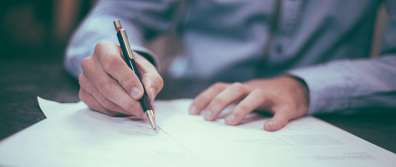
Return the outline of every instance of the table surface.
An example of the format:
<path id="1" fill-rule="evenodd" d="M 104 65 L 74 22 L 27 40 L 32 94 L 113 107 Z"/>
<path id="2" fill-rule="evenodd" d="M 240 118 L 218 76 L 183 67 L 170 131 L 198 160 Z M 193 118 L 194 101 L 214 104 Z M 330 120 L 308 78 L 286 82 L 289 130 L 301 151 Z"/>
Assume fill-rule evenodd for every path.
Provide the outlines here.
<path id="1" fill-rule="evenodd" d="M 78 101 L 78 83 L 64 71 L 61 51 L 48 53 L 31 53 L 18 57 L 17 53 L 10 53 L 12 56 L 0 57 L 0 72 L 1 76 L 0 83 L 0 104 L 1 108 L 0 115 L 0 141 L 5 138 L 45 118 L 39 107 L 36 99 L 37 96 L 61 102 L 74 102 Z M 368 141 L 393 152 L 396 153 L 396 109 L 387 109 L 371 108 L 369 109 L 362 109 L 358 114 L 324 114 L 316 115 L 316 117 L 321 119 L 347 131 Z M 175 88 L 187 87 L 193 85 L 188 81 L 177 81 L 165 80 L 165 85 L 166 89 L 160 94 L 159 99 L 192 98 L 199 90 L 189 94 L 180 94 Z M 42 57 L 41 54 L 47 55 Z"/>

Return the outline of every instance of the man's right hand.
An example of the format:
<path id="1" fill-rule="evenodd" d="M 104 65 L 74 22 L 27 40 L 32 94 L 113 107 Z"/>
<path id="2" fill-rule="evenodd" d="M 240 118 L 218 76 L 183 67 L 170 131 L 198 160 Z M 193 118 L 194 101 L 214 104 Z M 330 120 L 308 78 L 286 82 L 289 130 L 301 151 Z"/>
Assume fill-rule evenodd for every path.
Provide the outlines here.
<path id="1" fill-rule="evenodd" d="M 79 93 L 80 99 L 88 105 L 93 110 L 111 115 L 118 113 L 121 113 L 134 116 L 138 118 L 143 119 L 144 114 L 140 106 L 139 100 L 143 94 L 143 87 L 138 78 L 123 60 L 119 46 L 109 42 L 99 42 L 96 45 L 93 55 L 86 58 L 81 62 L 82 72 L 79 77 L 80 88 Z M 135 60 L 141 73 L 143 83 L 152 102 L 163 87 L 163 80 L 153 65 L 143 57 L 137 54 L 137 55 Z"/>

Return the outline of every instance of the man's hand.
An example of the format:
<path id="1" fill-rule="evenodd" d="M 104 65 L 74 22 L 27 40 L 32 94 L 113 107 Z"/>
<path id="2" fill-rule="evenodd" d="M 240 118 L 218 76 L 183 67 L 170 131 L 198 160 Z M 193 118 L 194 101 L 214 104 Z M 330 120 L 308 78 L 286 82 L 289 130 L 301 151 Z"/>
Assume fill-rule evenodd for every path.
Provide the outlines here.
<path id="1" fill-rule="evenodd" d="M 137 77 L 124 61 L 122 57 L 120 48 L 116 44 L 105 42 L 101 42 L 96 45 L 93 55 L 85 58 L 81 63 L 83 73 L 79 77 L 80 88 L 79 95 L 80 99 L 86 103 L 93 110 L 112 115 L 116 113 L 121 113 L 134 116 L 141 119 L 144 118 L 143 113 L 138 100 L 143 96 L 143 86 Z M 161 77 L 154 66 L 144 58 L 142 56 L 138 55 L 135 60 L 141 73 L 143 83 L 151 100 L 154 101 L 155 97 L 159 93 L 163 86 L 163 81 Z"/>
<path id="2" fill-rule="evenodd" d="M 190 107 L 190 114 L 198 114 L 202 113 L 207 121 L 212 121 L 216 120 L 221 112 L 228 106 L 235 103 L 238 103 L 230 115 L 228 115 L 225 119 L 226 124 L 233 125 L 238 125 L 251 112 L 259 108 L 262 108 L 274 114 L 273 118 L 264 124 L 264 129 L 270 131 L 275 131 L 280 129 L 286 125 L 289 121 L 303 116 L 308 110 L 308 95 L 307 88 L 301 83 L 294 78 L 289 76 L 283 76 L 271 79 L 265 79 L 253 80 L 243 84 L 239 83 L 228 84 L 222 83 L 216 83 L 197 96 Z"/>

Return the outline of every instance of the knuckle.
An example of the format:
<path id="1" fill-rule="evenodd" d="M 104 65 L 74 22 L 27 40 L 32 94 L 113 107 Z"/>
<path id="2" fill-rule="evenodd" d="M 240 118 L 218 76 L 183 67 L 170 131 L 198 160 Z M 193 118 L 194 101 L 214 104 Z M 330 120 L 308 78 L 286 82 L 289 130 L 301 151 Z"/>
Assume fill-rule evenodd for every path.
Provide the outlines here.
<path id="1" fill-rule="evenodd" d="M 196 102 L 200 104 L 207 100 L 212 98 L 212 96 L 208 94 L 202 94 L 198 96 Z"/>
<path id="2" fill-rule="evenodd" d="M 100 51 L 106 48 L 109 44 L 109 42 L 105 41 L 100 41 L 96 43 L 94 51 L 95 50 L 96 51 Z"/>
<path id="3" fill-rule="evenodd" d="M 219 106 L 225 105 L 227 101 L 225 101 L 227 100 L 221 97 L 217 97 L 213 100 L 212 105 L 213 106 L 218 106 L 221 105 Z"/>
<path id="4" fill-rule="evenodd" d="M 233 83 L 231 86 L 232 88 L 239 92 L 245 92 L 247 89 L 245 85 L 239 82 L 235 82 L 237 83 Z"/>
<path id="5" fill-rule="evenodd" d="M 162 77 L 160 76 L 157 77 L 159 85 L 159 89 L 162 89 L 164 85 L 164 81 Z"/>
<path id="6" fill-rule="evenodd" d="M 158 90 L 162 89 L 164 84 L 164 80 L 162 78 L 162 76 L 161 78 L 158 74 L 158 76 L 154 77 L 155 85 L 157 86 L 155 86 Z"/>
<path id="7" fill-rule="evenodd" d="M 113 49 L 116 47 L 113 43 L 106 41 L 99 41 L 95 46 L 94 52 L 93 56 L 98 57 L 98 59 L 102 61 L 102 59 L 104 60 L 107 60 L 108 57 L 119 57 L 120 53 L 116 51 L 119 49 Z M 104 59 L 102 58 L 106 58 L 107 59 Z"/>
<path id="8" fill-rule="evenodd" d="M 249 111 L 249 107 L 246 105 L 243 104 L 239 105 L 237 109 L 239 109 L 237 111 L 239 112 L 235 112 L 240 114 L 242 114 L 240 113 Z"/>
<path id="9" fill-rule="evenodd" d="M 84 58 L 81 62 L 81 66 L 83 70 L 85 70 L 90 69 L 93 64 L 92 59 L 91 57 L 88 57 Z"/>
<path id="10" fill-rule="evenodd" d="M 260 96 L 261 97 L 265 94 L 265 90 L 257 88 L 255 89 L 253 89 L 251 93 L 256 96 Z"/>
<path id="11" fill-rule="evenodd" d="M 218 82 L 214 84 L 213 87 L 215 89 L 222 89 L 227 86 L 226 85 L 226 84 L 222 82 Z"/>
<path id="12" fill-rule="evenodd" d="M 119 65 L 120 67 L 120 61 L 118 57 L 114 56 L 110 56 L 104 60 L 105 61 L 101 63 L 103 63 L 103 68 L 107 71 L 109 71 L 114 69 L 118 67 Z"/>
<path id="13" fill-rule="evenodd" d="M 146 86 L 150 88 L 154 88 L 155 91 L 158 91 L 162 89 L 163 87 L 164 82 L 161 76 L 159 75 L 158 75 L 151 73 L 147 73 L 149 74 L 145 74 L 143 78 L 143 82 L 144 86 Z"/>
<path id="14" fill-rule="evenodd" d="M 204 102 L 204 97 L 202 96 L 197 97 L 193 102 L 192 105 L 198 107 L 196 108 L 200 108 L 204 107 L 204 103 L 203 100 Z"/>

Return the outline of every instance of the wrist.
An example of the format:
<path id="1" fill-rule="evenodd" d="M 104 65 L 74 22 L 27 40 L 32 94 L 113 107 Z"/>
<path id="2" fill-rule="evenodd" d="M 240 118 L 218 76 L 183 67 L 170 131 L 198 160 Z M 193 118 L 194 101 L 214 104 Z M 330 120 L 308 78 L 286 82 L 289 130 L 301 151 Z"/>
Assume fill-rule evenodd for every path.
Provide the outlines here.
<path id="1" fill-rule="evenodd" d="M 155 58 L 154 54 L 147 49 L 142 47 L 135 46 L 134 50 L 133 48 L 134 52 L 135 52 L 150 62 L 150 63 L 156 67 L 158 67 L 157 60 Z"/>
<path id="2" fill-rule="evenodd" d="M 292 81 L 296 87 L 297 94 L 299 94 L 304 98 L 301 98 L 302 102 L 304 105 L 306 109 L 307 112 L 308 110 L 309 103 L 310 101 L 309 92 L 309 88 L 306 82 L 301 78 L 300 77 L 288 74 L 287 74 L 283 77 L 286 77 L 292 80 Z"/>

